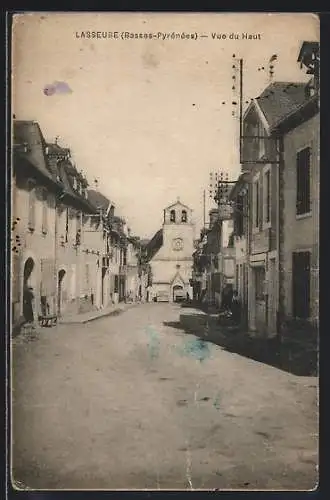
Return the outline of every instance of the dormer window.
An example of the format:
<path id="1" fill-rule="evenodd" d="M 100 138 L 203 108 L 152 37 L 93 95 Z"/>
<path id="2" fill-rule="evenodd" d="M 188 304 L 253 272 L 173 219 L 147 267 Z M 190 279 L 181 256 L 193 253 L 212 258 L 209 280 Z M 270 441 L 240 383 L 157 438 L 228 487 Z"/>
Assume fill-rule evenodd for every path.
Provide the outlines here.
<path id="1" fill-rule="evenodd" d="M 181 218 L 181 222 L 186 223 L 187 221 L 187 212 L 186 210 L 182 210 Z"/>
<path id="2" fill-rule="evenodd" d="M 170 222 L 176 222 L 176 215 L 175 210 L 171 210 L 170 213 Z"/>

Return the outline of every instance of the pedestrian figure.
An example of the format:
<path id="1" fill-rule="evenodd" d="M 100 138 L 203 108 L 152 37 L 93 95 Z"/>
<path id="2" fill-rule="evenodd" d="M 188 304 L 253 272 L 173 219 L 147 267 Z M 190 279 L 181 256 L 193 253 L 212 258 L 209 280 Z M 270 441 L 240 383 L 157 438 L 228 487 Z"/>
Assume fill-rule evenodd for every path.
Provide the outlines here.
<path id="1" fill-rule="evenodd" d="M 241 307 L 240 300 L 238 294 L 239 293 L 235 290 L 233 293 L 233 295 L 231 305 L 231 309 L 233 321 L 237 324 L 240 324 L 241 314 Z"/>
<path id="2" fill-rule="evenodd" d="M 232 286 L 228 285 L 227 284 L 223 290 L 222 300 L 222 304 L 221 309 L 225 311 L 230 311 L 231 309 L 232 301 L 233 297 L 233 293 Z"/>
<path id="3" fill-rule="evenodd" d="M 26 285 L 24 286 L 23 295 L 23 314 L 25 319 L 27 323 L 32 323 L 34 322 L 33 301 L 34 299 L 33 288 Z"/>

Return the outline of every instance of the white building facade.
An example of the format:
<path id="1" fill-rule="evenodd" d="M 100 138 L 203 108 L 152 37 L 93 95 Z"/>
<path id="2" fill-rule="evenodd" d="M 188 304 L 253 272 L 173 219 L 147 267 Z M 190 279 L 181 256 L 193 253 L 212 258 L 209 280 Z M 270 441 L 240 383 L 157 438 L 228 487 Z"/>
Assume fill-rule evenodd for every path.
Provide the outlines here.
<path id="1" fill-rule="evenodd" d="M 164 211 L 164 217 L 162 230 L 157 233 L 157 240 L 155 243 L 155 247 L 151 249 L 153 255 L 150 259 L 152 278 L 151 299 L 155 301 L 162 301 L 173 302 L 186 297 L 192 298 L 192 288 L 190 282 L 192 275 L 194 244 L 194 225 L 192 221 L 192 210 L 178 200 L 177 202 L 167 207 Z M 154 239 L 149 243 L 153 244 Z"/>

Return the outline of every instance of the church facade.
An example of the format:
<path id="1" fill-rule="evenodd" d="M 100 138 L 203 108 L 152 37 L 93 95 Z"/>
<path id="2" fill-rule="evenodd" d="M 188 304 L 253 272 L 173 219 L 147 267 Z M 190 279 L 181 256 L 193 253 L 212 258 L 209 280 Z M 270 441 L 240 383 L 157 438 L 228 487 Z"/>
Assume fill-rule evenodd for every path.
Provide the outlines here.
<path id="1" fill-rule="evenodd" d="M 194 225 L 192 221 L 192 210 L 178 200 L 177 202 L 165 208 L 162 229 L 158 231 L 149 243 L 149 262 L 151 267 L 152 281 L 152 286 L 150 291 L 149 300 L 159 301 L 174 302 L 187 297 L 187 293 L 192 298 L 192 289 L 190 283 L 192 277 L 192 273 L 194 244 Z"/>

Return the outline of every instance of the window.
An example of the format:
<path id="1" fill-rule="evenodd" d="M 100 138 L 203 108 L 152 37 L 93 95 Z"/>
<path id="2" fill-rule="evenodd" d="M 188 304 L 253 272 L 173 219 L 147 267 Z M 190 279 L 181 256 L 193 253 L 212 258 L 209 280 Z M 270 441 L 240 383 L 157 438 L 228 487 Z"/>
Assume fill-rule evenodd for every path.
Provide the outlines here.
<path id="1" fill-rule="evenodd" d="M 181 221 L 182 222 L 187 222 L 187 212 L 186 210 L 182 210 Z"/>
<path id="2" fill-rule="evenodd" d="M 119 293 L 119 277 L 120 276 L 116 275 L 114 277 L 114 293 Z"/>
<path id="3" fill-rule="evenodd" d="M 242 236 L 244 232 L 244 217 L 243 212 L 244 210 L 243 197 L 242 195 L 238 195 L 236 201 L 236 209 L 234 212 L 235 235 L 240 236 Z"/>
<path id="4" fill-rule="evenodd" d="M 294 252 L 292 255 L 292 275 L 293 315 L 295 318 L 308 319 L 310 315 L 310 252 Z"/>
<path id="5" fill-rule="evenodd" d="M 258 159 L 260 159 L 264 156 L 266 152 L 265 147 L 265 131 L 263 125 L 262 126 L 261 122 L 258 122 L 257 132 L 258 134 Z"/>
<path id="6" fill-rule="evenodd" d="M 260 214 L 259 192 L 260 189 L 259 180 L 256 180 L 253 185 L 253 193 L 254 199 L 253 206 L 254 212 L 253 223 L 254 227 L 258 229 L 259 228 Z"/>
<path id="7" fill-rule="evenodd" d="M 269 224 L 271 219 L 271 171 L 267 169 L 264 175 L 264 209 L 263 214 L 264 212 L 264 223 Z"/>
<path id="8" fill-rule="evenodd" d="M 170 222 L 175 222 L 176 220 L 176 215 L 175 210 L 171 210 L 170 213 Z"/>
<path id="9" fill-rule="evenodd" d="M 296 181 L 297 185 L 296 198 L 296 214 L 299 215 L 305 214 L 310 212 L 310 148 L 308 147 L 297 153 L 296 164 Z"/>
<path id="10" fill-rule="evenodd" d="M 28 213 L 28 227 L 31 231 L 35 229 L 35 221 L 36 205 L 36 201 L 35 186 L 33 182 L 29 182 L 28 185 L 29 193 L 29 197 L 28 204 L 29 202 Z"/>
<path id="11" fill-rule="evenodd" d="M 265 268 L 263 267 L 256 267 L 255 270 L 255 296 L 257 301 L 264 300 L 265 298 L 264 294 L 265 276 Z"/>
<path id="12" fill-rule="evenodd" d="M 42 231 L 45 235 L 47 233 L 48 229 L 48 194 L 46 190 L 44 189 L 42 192 Z"/>

